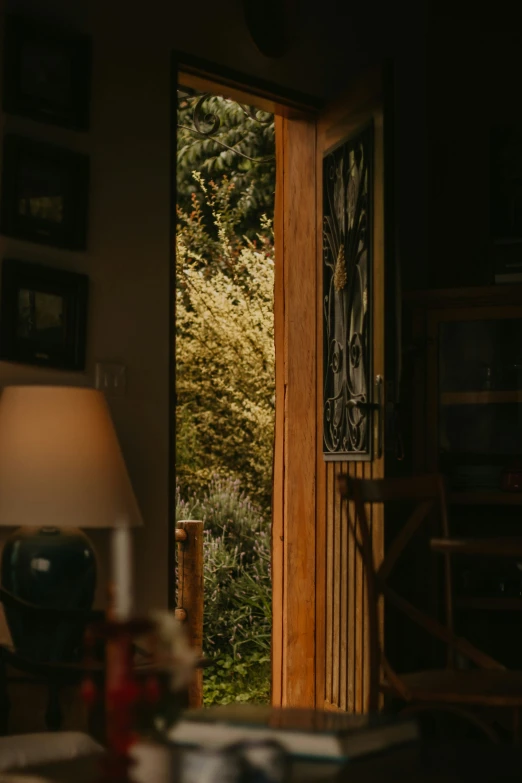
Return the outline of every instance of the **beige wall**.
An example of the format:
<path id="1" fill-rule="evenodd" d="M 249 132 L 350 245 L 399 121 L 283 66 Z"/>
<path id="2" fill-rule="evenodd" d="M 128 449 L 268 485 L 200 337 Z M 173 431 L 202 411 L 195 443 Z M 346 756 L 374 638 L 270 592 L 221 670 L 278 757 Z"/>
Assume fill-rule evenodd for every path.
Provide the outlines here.
<path id="1" fill-rule="evenodd" d="M 245 27 L 239 0 L 132 3 L 117 0 L 0 0 L 5 7 L 59 22 L 93 36 L 92 129 L 83 135 L 9 116 L 2 118 L 4 130 L 15 131 L 89 153 L 91 162 L 91 187 L 88 252 L 72 253 L 0 237 L 0 257 L 12 256 L 87 273 L 91 280 L 86 374 L 71 375 L 0 363 L 0 384 L 30 382 L 92 384 L 95 360 L 116 360 L 129 368 L 127 397 L 110 402 L 114 418 L 145 521 L 145 528 L 136 534 L 138 603 L 140 609 L 167 603 L 168 459 L 169 193 L 169 62 L 172 49 L 179 49 L 287 87 L 326 98 L 336 95 L 354 71 L 397 50 L 400 64 L 407 63 L 413 38 L 407 37 L 409 49 L 391 40 L 401 23 L 395 10 L 393 17 L 386 17 L 387 3 L 360 4 L 348 19 L 345 2 L 304 3 L 296 42 L 287 56 L 275 61 L 262 56 L 251 42 Z M 98 531 L 94 537 L 103 564 L 106 558 L 108 535 Z M 98 604 L 103 600 L 105 578 L 100 578 Z M 402 102 L 408 93 L 401 79 Z M 408 190 L 407 173 L 401 179 Z"/>
<path id="2" fill-rule="evenodd" d="M 151 44 L 138 49 L 128 40 L 102 24 L 95 35 L 93 68 L 91 130 L 87 133 L 76 133 L 10 116 L 2 116 L 3 129 L 52 142 L 90 154 L 91 176 L 88 252 L 72 253 L 0 236 L 0 256 L 30 260 L 88 274 L 91 280 L 86 372 L 69 374 L 0 362 L 0 385 L 15 383 L 44 383 L 93 385 L 95 360 L 114 360 L 127 365 L 128 381 L 126 398 L 110 400 L 113 416 L 146 526 L 135 533 L 138 609 L 166 605 L 168 578 L 167 566 L 169 291 L 169 50 Z M 96 531 L 93 536 L 102 564 L 97 603 L 104 601 L 108 532 Z"/>

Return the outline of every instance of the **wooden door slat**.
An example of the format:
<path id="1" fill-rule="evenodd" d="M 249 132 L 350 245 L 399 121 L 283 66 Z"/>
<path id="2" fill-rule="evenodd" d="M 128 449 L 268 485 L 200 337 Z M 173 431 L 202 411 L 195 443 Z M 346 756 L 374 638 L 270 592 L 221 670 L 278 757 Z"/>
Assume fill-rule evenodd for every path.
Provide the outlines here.
<path id="1" fill-rule="evenodd" d="M 344 710 L 348 710 L 347 691 L 348 667 L 348 641 L 349 625 L 348 602 L 348 578 L 349 528 L 346 503 L 342 503 L 340 510 L 341 538 L 341 608 L 340 673 L 340 691 L 339 706 Z M 338 474 L 343 473 L 342 466 L 340 464 Z"/>
<path id="2" fill-rule="evenodd" d="M 332 485 L 333 489 L 332 506 L 332 518 L 334 543 L 333 562 L 333 615 L 332 638 L 333 652 L 332 675 L 332 702 L 339 705 L 340 691 L 340 633 L 341 617 L 340 594 L 342 576 L 341 571 L 341 531 L 339 522 L 340 502 L 339 494 L 336 490 L 336 484 L 335 477 L 337 473 L 337 463 L 333 464 L 333 478 Z"/>
<path id="3" fill-rule="evenodd" d="M 351 528 L 349 532 L 348 543 L 347 572 L 346 577 L 348 585 L 348 602 L 347 635 L 348 642 L 347 649 L 347 710 L 352 713 L 355 709 L 355 693 L 356 689 L 355 678 L 355 626 L 353 621 L 355 616 L 356 597 L 355 588 L 355 544 Z M 351 500 L 347 505 L 347 512 L 351 519 L 355 519 L 354 510 L 354 505 Z M 352 473 L 347 465 L 344 472 Z"/>
<path id="4" fill-rule="evenodd" d="M 327 538 L 326 581 L 326 696 L 327 701 L 333 703 L 333 632 L 334 586 L 334 536 L 333 513 L 333 501 L 334 493 L 332 489 L 334 482 L 334 466 L 331 462 L 326 468 L 327 478 L 326 486 L 327 496 L 326 524 Z"/>

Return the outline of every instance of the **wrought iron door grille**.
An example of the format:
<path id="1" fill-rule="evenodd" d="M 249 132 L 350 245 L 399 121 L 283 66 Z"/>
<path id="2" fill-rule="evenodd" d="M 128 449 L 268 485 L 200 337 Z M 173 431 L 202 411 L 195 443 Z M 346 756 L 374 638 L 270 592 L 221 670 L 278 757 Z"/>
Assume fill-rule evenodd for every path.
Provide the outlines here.
<path id="1" fill-rule="evenodd" d="M 371 397 L 372 359 L 371 343 L 372 261 L 372 215 L 373 193 L 372 165 L 373 149 L 373 124 L 326 153 L 323 160 L 323 386 L 324 396 L 323 419 L 323 452 L 326 460 L 370 460 L 372 449 L 372 401 Z"/>

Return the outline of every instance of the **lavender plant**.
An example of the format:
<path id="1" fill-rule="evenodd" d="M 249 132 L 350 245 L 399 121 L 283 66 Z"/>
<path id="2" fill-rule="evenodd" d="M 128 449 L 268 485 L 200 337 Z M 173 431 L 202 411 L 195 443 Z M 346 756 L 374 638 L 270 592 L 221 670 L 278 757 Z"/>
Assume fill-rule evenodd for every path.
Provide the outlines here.
<path id="1" fill-rule="evenodd" d="M 204 653 L 217 662 L 204 674 L 204 703 L 227 703 L 231 701 L 267 701 L 270 693 L 271 589 L 270 554 L 270 526 L 262 513 L 240 490 L 239 481 L 214 477 L 207 489 L 197 497 L 193 495 L 184 501 L 179 487 L 177 493 L 177 518 L 202 518 L 205 524 L 204 543 Z"/>

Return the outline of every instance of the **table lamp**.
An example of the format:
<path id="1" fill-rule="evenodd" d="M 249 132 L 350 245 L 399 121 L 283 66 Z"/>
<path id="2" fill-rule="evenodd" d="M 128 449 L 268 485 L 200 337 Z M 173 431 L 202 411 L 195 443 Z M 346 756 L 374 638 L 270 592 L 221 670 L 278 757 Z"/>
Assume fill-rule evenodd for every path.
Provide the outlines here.
<path id="1" fill-rule="evenodd" d="M 5 541 L 1 563 L 1 583 L 3 588 L 21 600 L 43 607 L 89 610 L 94 599 L 97 569 L 95 552 L 83 528 L 126 528 L 143 524 L 105 398 L 101 392 L 90 388 L 41 386 L 6 386 L 0 397 L 0 526 L 17 528 Z M 5 614 L 15 647 L 20 655 L 39 661 L 71 660 L 80 650 L 83 626 L 63 622 L 50 633 L 49 624 L 27 623 L 27 616 L 6 605 Z"/>

